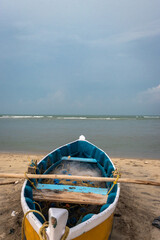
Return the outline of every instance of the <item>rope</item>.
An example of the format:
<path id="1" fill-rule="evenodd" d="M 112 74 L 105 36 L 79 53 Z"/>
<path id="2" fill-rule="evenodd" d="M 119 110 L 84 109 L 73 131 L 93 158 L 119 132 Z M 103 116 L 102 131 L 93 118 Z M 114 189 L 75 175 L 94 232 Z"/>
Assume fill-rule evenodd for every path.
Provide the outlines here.
<path id="1" fill-rule="evenodd" d="M 47 240 L 46 232 L 46 228 L 47 228 L 49 224 L 46 220 L 46 223 L 45 221 L 39 231 L 39 234 L 40 240 Z"/>
<path id="2" fill-rule="evenodd" d="M 28 180 L 35 190 L 36 190 L 36 186 L 34 184 L 28 177 L 26 171 L 25 174 L 25 178 Z"/>
<path id="3" fill-rule="evenodd" d="M 30 210 L 24 215 L 22 223 L 22 240 L 24 240 L 25 231 L 24 230 L 26 216 L 31 212 L 37 213 L 43 218 L 44 222 L 41 227 L 39 231 L 39 235 L 38 233 L 40 240 L 47 240 L 46 231 L 46 229 L 48 226 L 49 225 L 44 216 L 42 213 L 42 211 L 41 206 L 36 202 L 32 202 L 34 203 L 39 207 L 40 211 L 40 212 L 36 210 Z M 35 190 L 37 189 L 33 182 L 29 179 L 26 172 L 25 173 L 25 178 L 28 180 Z M 36 175 L 36 168 L 37 168 L 34 164 L 35 173 Z M 32 163 L 33 165 L 33 162 Z"/>
<path id="4" fill-rule="evenodd" d="M 30 165 L 34 170 L 35 175 L 37 172 L 36 173 L 37 169 L 39 170 L 38 166 L 37 165 L 37 160 L 32 160 L 31 159 L 29 167 Z M 35 179 L 37 185 L 38 182 L 38 179 Z"/>
<path id="5" fill-rule="evenodd" d="M 36 210 L 28 210 L 30 211 L 26 212 L 23 218 L 22 222 L 21 235 L 22 235 L 21 238 L 23 240 L 25 240 L 25 228 L 24 230 L 25 226 L 25 220 L 27 215 L 32 212 L 35 213 L 37 213 L 43 218 L 44 222 L 44 223 L 40 229 L 42 231 L 39 231 L 39 236 L 40 240 L 47 240 L 46 234 L 44 235 L 45 228 L 49 226 L 47 225 L 48 223 L 42 213 Z"/>
<path id="6" fill-rule="evenodd" d="M 42 209 L 39 203 L 38 203 L 34 201 L 33 203 L 38 206 L 41 213 L 42 213 Z"/>
<path id="7" fill-rule="evenodd" d="M 113 183 L 107 194 L 108 196 L 112 190 L 117 183 L 118 179 L 120 178 L 120 174 L 116 168 L 115 171 L 112 172 L 113 176 L 113 177 L 117 177 L 115 181 Z"/>
<path id="8" fill-rule="evenodd" d="M 70 229 L 68 229 L 70 228 L 66 226 L 65 228 L 65 232 L 61 238 L 60 240 L 66 240 L 69 234 Z"/>
<path id="9" fill-rule="evenodd" d="M 40 205 L 36 202 L 32 202 L 34 203 L 38 206 L 41 212 L 40 212 L 36 210 L 29 210 L 24 216 L 22 222 L 22 240 L 24 240 L 25 232 L 24 227 L 25 229 L 25 220 L 27 215 L 32 212 L 37 213 L 43 218 L 44 222 L 39 230 L 39 235 L 38 233 L 40 240 L 47 240 L 46 232 L 46 228 L 47 228 L 49 224 L 46 220 L 43 214 L 42 215 L 42 210 Z M 61 236 L 61 240 L 66 240 L 67 237 L 69 233 L 70 228 L 66 226 L 65 229 L 65 231 L 62 237 Z M 28 178 L 27 173 L 26 171 L 25 174 L 25 178 L 28 180 L 35 190 L 37 189 L 33 182 Z M 36 175 L 36 171 L 37 167 L 35 163 L 34 161 L 33 163 L 33 159 L 30 165 L 33 165 L 33 168 L 35 169 L 35 173 Z M 60 164 L 62 165 L 55 167 L 57 168 L 62 167 L 63 169 L 63 164 Z M 70 156 L 69 157 L 70 159 Z"/>
<path id="10" fill-rule="evenodd" d="M 44 222 L 40 229 L 39 230 L 39 235 L 38 233 L 40 240 L 47 240 L 46 232 L 46 228 L 47 228 L 49 224 L 46 220 L 42 213 L 36 210 L 29 210 L 24 216 L 22 222 L 22 226 L 21 233 L 22 235 L 21 240 L 25 240 L 25 220 L 28 214 L 32 212 L 35 213 L 37 213 L 43 218 Z M 68 229 L 70 228 L 66 226 L 65 229 L 65 231 L 62 237 L 61 236 L 61 240 L 66 240 L 69 234 L 70 229 Z"/>

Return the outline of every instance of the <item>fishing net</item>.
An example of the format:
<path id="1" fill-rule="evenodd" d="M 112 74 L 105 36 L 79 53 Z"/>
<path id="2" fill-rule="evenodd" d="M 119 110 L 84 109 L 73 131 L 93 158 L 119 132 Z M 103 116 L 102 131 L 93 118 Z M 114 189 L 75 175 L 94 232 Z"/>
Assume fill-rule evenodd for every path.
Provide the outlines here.
<path id="1" fill-rule="evenodd" d="M 62 179 L 64 180 L 56 179 L 46 179 L 42 180 L 42 183 L 49 184 L 65 185 L 80 186 L 93 187 L 97 188 L 102 187 L 100 188 L 105 188 L 105 183 L 88 181 L 85 180 L 85 176 L 98 177 L 102 176 L 100 169 L 98 168 L 96 164 L 85 163 L 66 161 L 62 161 L 59 165 L 54 168 L 49 174 L 58 174 L 69 175 L 84 176 L 84 180 L 83 181 L 79 180 L 74 181 L 69 179 Z M 64 208 L 68 210 L 69 214 L 69 216 L 67 224 L 68 227 L 72 227 L 82 222 L 84 216 L 88 214 L 95 214 L 99 213 L 100 209 L 101 206 L 97 205 L 76 204 L 64 203 L 57 203 L 41 202 L 43 214 L 47 216 L 49 207 L 53 207 Z"/>

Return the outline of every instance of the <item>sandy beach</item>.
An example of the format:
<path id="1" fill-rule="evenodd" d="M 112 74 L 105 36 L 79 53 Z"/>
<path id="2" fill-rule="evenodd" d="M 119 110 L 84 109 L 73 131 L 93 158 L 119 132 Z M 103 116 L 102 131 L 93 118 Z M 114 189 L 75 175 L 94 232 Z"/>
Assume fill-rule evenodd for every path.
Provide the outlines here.
<path id="1" fill-rule="evenodd" d="M 160 215 L 160 187 L 123 183 L 121 186 L 121 193 L 119 202 L 115 212 L 112 240 L 156 240 L 160 239 L 160 230 L 152 225 L 152 220 Z M 0 239 L 11 240 L 21 240 L 21 226 L 23 215 L 20 202 L 20 198 L 21 188 L 24 180 L 18 179 L 0 179 L 0 183 L 15 182 L 14 184 L 0 185 Z M 122 177 L 147 180 L 158 181 L 160 182 L 160 160 L 140 159 L 112 158 L 113 162 L 120 172 Z M 30 160 L 35 159 L 39 161 L 44 155 L 1 153 L 0 153 L 0 173 L 24 173 L 27 169 Z"/>

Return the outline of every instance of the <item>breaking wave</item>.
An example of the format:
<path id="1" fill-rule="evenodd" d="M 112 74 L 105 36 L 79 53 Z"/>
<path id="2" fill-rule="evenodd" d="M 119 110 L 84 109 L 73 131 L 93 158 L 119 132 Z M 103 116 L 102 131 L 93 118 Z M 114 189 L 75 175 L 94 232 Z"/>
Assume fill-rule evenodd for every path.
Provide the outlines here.
<path id="1" fill-rule="evenodd" d="M 0 119 L 42 119 L 59 120 L 110 120 L 145 120 L 156 119 L 154 120 L 160 119 L 160 116 L 158 115 L 151 116 L 149 115 L 145 115 L 139 116 L 141 115 L 127 116 L 124 115 L 120 116 L 105 116 L 99 115 L 95 116 L 95 115 L 78 116 L 70 115 L 71 116 L 63 115 L 0 115 Z"/>

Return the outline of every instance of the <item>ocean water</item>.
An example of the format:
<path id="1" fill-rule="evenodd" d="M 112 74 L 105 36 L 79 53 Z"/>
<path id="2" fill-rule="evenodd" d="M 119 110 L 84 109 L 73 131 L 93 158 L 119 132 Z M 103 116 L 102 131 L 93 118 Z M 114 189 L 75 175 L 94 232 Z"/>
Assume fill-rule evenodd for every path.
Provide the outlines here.
<path id="1" fill-rule="evenodd" d="M 80 135 L 84 135 L 86 139 L 102 149 L 111 157 L 119 157 L 155 159 L 160 159 L 160 116 L 26 116 L 0 115 L 0 152 L 12 152 L 35 153 L 43 153 L 45 154 L 62 145 L 74 140 L 78 139 Z"/>

